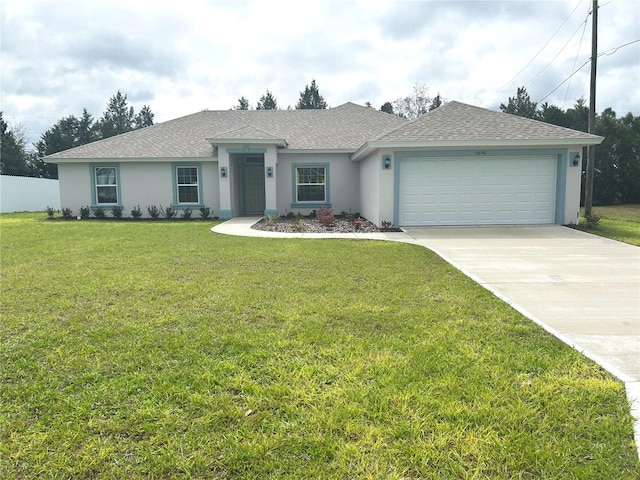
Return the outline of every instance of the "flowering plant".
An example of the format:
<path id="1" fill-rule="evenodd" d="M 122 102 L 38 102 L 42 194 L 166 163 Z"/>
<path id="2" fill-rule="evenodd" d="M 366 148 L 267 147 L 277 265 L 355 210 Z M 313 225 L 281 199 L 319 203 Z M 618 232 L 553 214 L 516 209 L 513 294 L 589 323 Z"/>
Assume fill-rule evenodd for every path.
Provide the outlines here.
<path id="1" fill-rule="evenodd" d="M 358 231 L 362 225 L 362 221 L 358 220 L 354 220 L 353 225 L 354 223 L 355 230 Z"/>

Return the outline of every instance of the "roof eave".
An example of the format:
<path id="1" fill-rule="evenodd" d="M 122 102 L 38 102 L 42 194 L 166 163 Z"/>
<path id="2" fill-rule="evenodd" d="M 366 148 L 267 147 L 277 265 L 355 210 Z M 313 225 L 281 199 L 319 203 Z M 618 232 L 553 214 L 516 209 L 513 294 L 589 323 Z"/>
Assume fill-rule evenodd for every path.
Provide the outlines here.
<path id="1" fill-rule="evenodd" d="M 535 147 L 583 146 L 598 145 L 605 139 L 602 137 L 593 135 L 589 137 L 575 138 L 549 139 L 519 139 L 497 140 L 457 140 L 411 141 L 407 142 L 397 141 L 391 141 L 367 142 L 356 151 L 350 158 L 355 161 L 360 160 L 375 150 L 385 148 L 427 148 L 431 149 L 446 148 L 460 148 L 464 149 L 475 148 L 483 149 L 492 148 Z"/>
<path id="2" fill-rule="evenodd" d="M 213 145 L 274 145 L 277 147 L 281 147 L 285 148 L 288 144 L 285 139 L 263 139 L 241 138 L 207 138 L 206 140 Z"/>
<path id="3" fill-rule="evenodd" d="M 295 149 L 288 148 L 288 149 L 280 151 L 279 154 L 333 154 L 351 154 L 355 151 L 352 149 L 340 149 L 342 148 L 333 149 L 321 148 L 307 149 L 293 148 Z"/>

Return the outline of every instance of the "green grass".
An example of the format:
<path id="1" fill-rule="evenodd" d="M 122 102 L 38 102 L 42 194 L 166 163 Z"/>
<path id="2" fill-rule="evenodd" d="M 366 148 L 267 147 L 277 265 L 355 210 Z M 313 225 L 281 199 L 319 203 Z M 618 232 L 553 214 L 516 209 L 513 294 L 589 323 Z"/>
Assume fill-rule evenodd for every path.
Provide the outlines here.
<path id="1" fill-rule="evenodd" d="M 589 231 L 590 233 L 638 246 L 640 246 L 640 205 L 617 205 L 592 207 L 592 213 L 600 215 L 601 219 L 597 228 Z"/>
<path id="2" fill-rule="evenodd" d="M 43 214 L 0 215 L 2 316 L 0 326 L 0 478 L 338 478 L 520 478 L 524 479 L 591 478 L 640 479 L 640 469 L 623 385 L 590 361 L 540 329 L 424 248 L 403 244 L 367 241 L 234 238 L 210 233 L 211 222 L 42 221 Z"/>

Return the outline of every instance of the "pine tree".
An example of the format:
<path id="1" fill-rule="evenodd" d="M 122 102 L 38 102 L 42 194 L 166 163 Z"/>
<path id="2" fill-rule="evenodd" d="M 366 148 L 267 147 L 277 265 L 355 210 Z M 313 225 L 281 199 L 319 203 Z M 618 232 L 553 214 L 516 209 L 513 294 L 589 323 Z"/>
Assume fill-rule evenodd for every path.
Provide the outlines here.
<path id="1" fill-rule="evenodd" d="M 24 134 L 19 131 L 14 131 L 10 130 L 8 125 L 3 118 L 3 112 L 0 111 L 0 174 L 11 175 L 27 176 L 31 175 L 30 162 L 29 155 L 26 150 L 26 142 L 24 138 Z"/>
<path id="2" fill-rule="evenodd" d="M 116 94 L 110 98 L 102 118 L 98 123 L 98 128 L 101 138 L 107 138 L 133 130 L 134 126 L 135 116 L 133 107 L 128 105 L 127 99 L 127 95 L 122 93 L 118 90 Z"/>
<path id="3" fill-rule="evenodd" d="M 532 101 L 525 87 L 518 87 L 516 97 L 509 97 L 507 105 L 501 103 L 500 108 L 502 112 L 528 118 L 535 118 L 537 114 L 537 103 Z"/>
<path id="4" fill-rule="evenodd" d="M 276 99 L 268 89 L 265 94 L 261 97 L 256 106 L 256 110 L 277 110 L 278 108 Z"/>
<path id="5" fill-rule="evenodd" d="M 246 98 L 242 96 L 242 97 L 238 99 L 238 105 L 233 107 L 234 110 L 249 110 L 250 108 L 249 102 Z"/>
<path id="6" fill-rule="evenodd" d="M 300 99 L 296 105 L 296 109 L 325 109 L 328 107 L 327 103 L 323 97 L 319 92 L 315 79 L 313 79 L 310 85 L 305 86 L 304 91 L 300 92 Z"/>

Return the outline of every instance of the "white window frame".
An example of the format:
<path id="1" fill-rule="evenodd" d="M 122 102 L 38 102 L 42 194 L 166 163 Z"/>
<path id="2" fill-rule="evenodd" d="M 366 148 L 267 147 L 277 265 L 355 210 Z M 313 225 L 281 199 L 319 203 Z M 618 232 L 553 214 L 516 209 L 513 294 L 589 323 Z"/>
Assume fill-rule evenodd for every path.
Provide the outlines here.
<path id="1" fill-rule="evenodd" d="M 202 176 L 201 167 L 196 164 L 174 164 L 173 168 L 174 178 L 174 205 L 202 205 L 202 201 L 201 180 Z M 197 201 L 181 202 L 180 199 L 180 187 L 196 187 L 197 195 Z M 196 183 L 180 183 L 180 179 L 179 170 L 184 168 L 195 169 L 196 173 Z"/>
<path id="2" fill-rule="evenodd" d="M 119 170 L 117 165 L 92 165 L 93 200 L 93 204 L 97 206 L 112 206 L 119 205 L 120 201 L 120 191 Z M 115 202 L 100 202 L 100 189 L 115 188 Z M 99 178 L 99 173 L 106 169 L 113 170 L 113 183 L 100 183 Z"/>
<path id="3" fill-rule="evenodd" d="M 329 196 L 329 163 L 324 163 L 322 164 L 293 164 L 293 205 L 308 206 L 325 206 L 330 204 Z M 324 200 L 301 200 L 299 197 L 299 193 L 298 186 L 306 185 L 317 186 L 322 185 L 324 188 Z M 320 169 L 324 169 L 324 183 L 301 183 L 298 181 L 299 177 L 299 169 L 306 169 L 304 168 Z"/>

